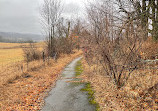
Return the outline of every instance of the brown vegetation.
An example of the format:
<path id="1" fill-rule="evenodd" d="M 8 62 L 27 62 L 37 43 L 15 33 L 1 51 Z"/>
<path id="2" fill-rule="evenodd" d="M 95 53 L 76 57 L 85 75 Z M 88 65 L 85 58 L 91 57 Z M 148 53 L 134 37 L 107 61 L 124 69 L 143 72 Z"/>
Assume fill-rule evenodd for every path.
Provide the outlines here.
<path id="1" fill-rule="evenodd" d="M 89 66 L 85 60 L 82 62 L 84 66 L 84 73 L 82 76 L 86 82 L 90 82 L 94 90 L 96 91 L 95 94 L 96 101 L 98 102 L 100 106 L 102 111 L 113 110 L 119 110 L 117 111 L 124 110 L 132 110 L 136 111 L 141 110 L 158 110 L 158 84 L 157 86 L 158 80 L 158 70 L 156 69 L 139 69 L 135 71 L 134 72 L 129 79 L 126 85 L 123 87 L 119 89 L 113 83 L 113 82 L 110 77 L 106 76 L 100 72 L 102 72 L 102 70 L 96 67 L 96 64 Z"/>
<path id="2" fill-rule="evenodd" d="M 158 50 L 157 46 L 158 48 L 158 43 L 153 41 L 150 37 L 144 42 L 144 43 L 142 47 L 141 54 L 142 58 L 145 59 L 150 59 L 151 60 L 158 59 Z"/>
<path id="3" fill-rule="evenodd" d="M 45 49 L 41 52 L 37 47 L 32 44 L 26 47 L 23 47 L 25 63 L 16 63 L 15 65 L 4 68 L 1 73 L 0 92 L 0 108 L 3 110 L 39 110 L 40 108 L 41 101 L 43 101 L 43 93 L 47 91 L 50 88 L 57 78 L 59 74 L 66 64 L 82 53 L 81 51 L 73 51 L 81 46 L 84 53 L 84 58 L 83 62 L 84 72 L 82 76 L 86 82 L 90 82 L 96 92 L 95 95 L 97 101 L 103 111 L 112 110 L 158 110 L 158 59 L 158 44 L 156 41 L 158 36 L 156 35 L 157 31 L 157 18 L 156 14 L 158 11 L 156 7 L 158 3 L 153 0 L 149 1 L 148 6 L 145 0 L 105 0 L 90 2 L 87 6 L 87 22 L 82 24 L 80 20 L 76 20 L 74 25 L 72 21 L 62 18 L 62 5 L 60 0 L 44 0 L 44 4 L 41 11 L 43 25 L 45 33 L 47 37 Z M 148 31 L 148 20 L 151 16 L 153 29 Z M 153 39 L 147 35 L 151 33 Z M 20 48 L 15 45 L 14 48 Z"/>
<path id="4" fill-rule="evenodd" d="M 126 0 L 128 1 L 120 0 L 112 1 L 105 0 L 101 1 L 92 2 L 87 6 L 88 24 L 89 29 L 85 28 L 82 32 L 82 46 L 84 53 L 84 68 L 85 72 L 83 76 L 87 82 L 91 82 L 93 87 L 96 91 L 95 95 L 100 105 L 102 110 L 158 110 L 158 102 L 157 104 L 158 96 L 158 90 L 157 86 L 158 82 L 158 73 L 157 60 L 156 60 L 158 52 L 157 47 L 158 43 L 147 36 L 146 27 L 142 27 L 142 23 L 146 22 L 139 16 L 145 13 L 141 10 L 140 14 L 137 13 L 138 10 L 142 5 L 140 1 Z M 119 8 L 114 7 L 116 2 Z M 138 8 L 138 4 L 141 6 Z"/>
<path id="5" fill-rule="evenodd" d="M 52 58 L 47 66 L 47 64 L 45 64 L 45 67 L 41 62 L 37 61 L 34 61 L 30 63 L 29 70 L 25 72 L 20 76 L 16 79 L 15 79 L 11 82 L 4 85 L 0 87 L 0 110 L 4 111 L 13 110 L 18 110 L 22 111 L 27 110 L 27 111 L 32 110 L 30 111 L 38 110 L 40 109 L 44 98 L 46 95 L 45 91 L 46 92 L 49 91 L 49 90 L 55 82 L 59 75 L 63 69 L 65 65 L 66 65 L 75 58 L 79 56 L 82 52 L 81 51 L 77 52 L 76 53 L 76 50 L 74 54 L 66 55 L 61 55 L 61 56 L 56 63 Z M 37 66 L 34 65 L 37 64 Z"/>
<path id="6" fill-rule="evenodd" d="M 31 49 L 30 48 L 29 43 L 0 43 L 0 87 L 5 84 L 7 83 L 11 83 L 12 81 L 13 80 L 18 78 L 23 75 L 22 74 L 28 70 L 28 66 L 30 65 L 30 67 L 36 66 L 35 67 L 38 65 L 37 62 L 34 61 L 34 63 L 30 63 L 29 65 L 24 61 L 24 57 L 23 56 L 25 55 L 22 49 L 22 47 L 24 48 L 25 46 L 25 50 Z M 36 43 L 34 44 L 36 48 L 37 49 L 41 51 L 41 48 L 45 45 L 42 43 Z M 42 61 L 40 64 L 42 63 L 43 65 Z"/>
<path id="7" fill-rule="evenodd" d="M 38 60 L 42 59 L 42 52 L 36 47 L 34 43 L 30 43 L 29 47 L 23 47 L 24 56 L 24 60 L 27 62 L 34 61 L 34 60 Z"/>

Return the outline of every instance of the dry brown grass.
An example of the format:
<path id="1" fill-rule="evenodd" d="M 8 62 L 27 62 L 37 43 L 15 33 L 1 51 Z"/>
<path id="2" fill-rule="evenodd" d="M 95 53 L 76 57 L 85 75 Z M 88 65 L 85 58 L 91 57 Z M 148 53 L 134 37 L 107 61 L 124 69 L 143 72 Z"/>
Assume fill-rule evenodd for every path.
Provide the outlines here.
<path id="1" fill-rule="evenodd" d="M 0 41 L 0 49 L 6 49 L 17 48 L 21 48 L 21 46 L 29 46 L 30 43 L 1 43 Z M 42 42 L 35 43 L 36 46 L 41 47 L 46 43 L 43 42 Z"/>
<path id="2" fill-rule="evenodd" d="M 96 70 L 95 65 L 92 65 L 90 68 L 88 65 L 85 60 L 83 61 L 84 73 L 82 76 L 83 77 L 85 81 L 91 82 L 92 86 L 96 92 L 95 95 L 96 100 L 99 104 L 101 108 L 102 111 L 111 111 L 115 110 L 120 111 L 129 110 L 133 111 L 152 110 L 158 110 L 158 87 L 157 89 L 149 90 L 151 87 L 158 83 L 158 70 L 156 69 L 144 69 L 136 70 L 131 76 L 128 81 L 126 85 L 120 89 L 117 89 L 116 85 L 114 85 L 114 83 L 109 77 L 105 76 L 105 74 L 101 72 L 103 71 Z M 155 95 L 156 97 L 153 96 Z"/>
<path id="3" fill-rule="evenodd" d="M 24 53 L 22 49 L 22 45 L 24 47 L 29 47 L 29 43 L 0 43 L 0 87 L 5 84 L 9 83 L 23 75 L 22 74 L 24 71 L 25 73 L 27 69 L 27 65 L 26 64 L 23 60 L 24 60 Z M 32 62 L 28 65 L 31 67 L 35 66 L 35 67 L 39 65 L 37 64 L 42 64 L 42 60 L 41 62 L 38 62 L 34 61 L 36 62 Z M 43 46 L 44 48 L 44 43 L 42 42 L 40 43 L 35 43 L 35 46 L 42 50 Z"/>
<path id="4" fill-rule="evenodd" d="M 14 48 L 12 49 L 0 49 L 0 65 L 1 67 L 7 65 L 20 61 L 21 61 L 25 58 L 23 58 L 23 53 L 22 48 Z"/>
<path id="5" fill-rule="evenodd" d="M 32 70 L 42 66 L 43 65 L 44 65 L 43 61 L 41 60 L 39 61 L 33 61 L 29 63 L 28 67 L 27 68 L 27 63 L 23 62 L 17 62 L 8 66 L 3 67 L 0 71 L 0 87 L 9 83 L 13 83 L 11 82 L 17 79 L 22 76 L 23 76 L 23 74 L 30 70 Z"/>
<path id="6" fill-rule="evenodd" d="M 23 47 L 29 47 L 29 43 L 0 43 L 0 69 L 6 66 L 7 64 L 7 66 L 12 64 L 13 63 L 20 62 L 18 61 L 22 61 L 24 60 L 23 53 L 24 55 L 22 48 Z M 45 44 L 43 43 L 45 42 L 41 42 L 39 43 L 35 43 L 35 46 L 41 50 L 42 50 Z"/>
<path id="7" fill-rule="evenodd" d="M 158 42 L 153 41 L 153 40 L 150 36 L 143 44 L 141 51 L 141 54 L 143 59 L 156 59 L 157 58 L 158 60 Z"/>
<path id="8" fill-rule="evenodd" d="M 79 52 L 75 51 L 75 53 L 70 55 L 63 55 L 59 58 L 57 62 L 53 61 L 55 60 L 50 60 L 49 66 L 48 64 L 45 64 L 45 66 L 38 61 L 35 61 L 31 62 L 29 69 L 29 70 L 22 74 L 22 76 L 21 76 L 10 83 L 2 86 L 1 88 L 0 86 L 0 110 L 3 111 L 12 111 L 10 110 L 17 111 L 36 111 L 40 109 L 43 102 L 43 100 L 47 93 L 44 92 L 50 91 L 49 90 L 55 82 L 61 72 L 66 65 L 75 58 L 82 54 L 82 53 L 80 50 Z"/>

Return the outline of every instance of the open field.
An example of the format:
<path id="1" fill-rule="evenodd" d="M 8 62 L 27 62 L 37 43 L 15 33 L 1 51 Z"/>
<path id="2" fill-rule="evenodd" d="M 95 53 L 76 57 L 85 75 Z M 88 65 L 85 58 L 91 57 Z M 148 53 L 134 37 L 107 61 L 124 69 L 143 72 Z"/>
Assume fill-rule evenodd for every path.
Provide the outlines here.
<path id="1" fill-rule="evenodd" d="M 0 49 L 0 65 L 2 65 L 2 66 L 7 64 L 11 64 L 16 62 L 24 60 L 23 55 L 23 53 L 22 48 L 18 48 L 14 49 Z"/>
<path id="2" fill-rule="evenodd" d="M 10 64 L 22 61 L 23 60 L 24 60 L 22 47 L 29 47 L 29 43 L 0 43 L 0 66 L 4 66 Z M 35 44 L 41 51 L 44 45 L 44 43 L 35 43 Z"/>
<path id="3" fill-rule="evenodd" d="M 30 48 L 29 47 L 29 43 L 0 43 L 0 86 L 2 86 L 2 85 L 7 83 L 10 82 L 16 78 L 21 76 L 21 75 L 24 71 L 28 70 L 27 67 L 27 65 L 25 61 L 24 60 L 24 53 L 22 47 Z M 44 43 L 35 43 L 35 46 L 42 51 L 44 46 Z M 35 63 L 33 65 L 29 64 L 31 67 L 39 65 Z"/>
<path id="4" fill-rule="evenodd" d="M 7 65 L 7 64 L 11 64 L 16 62 L 21 61 L 24 59 L 23 56 L 23 51 L 21 47 L 23 45 L 29 45 L 25 43 L 26 44 L 14 43 L 0 43 L 0 65 L 1 67 Z"/>
<path id="5" fill-rule="evenodd" d="M 31 43 L 1 43 L 0 41 L 0 49 L 6 49 L 17 48 L 21 48 L 21 46 L 27 46 Z M 44 42 L 38 42 L 40 43 L 35 43 L 35 45 L 39 46 L 37 47 L 42 47 L 44 44 Z"/>
<path id="6" fill-rule="evenodd" d="M 13 48 L 21 47 L 23 45 L 28 45 L 30 43 L 0 43 L 0 49 Z"/>

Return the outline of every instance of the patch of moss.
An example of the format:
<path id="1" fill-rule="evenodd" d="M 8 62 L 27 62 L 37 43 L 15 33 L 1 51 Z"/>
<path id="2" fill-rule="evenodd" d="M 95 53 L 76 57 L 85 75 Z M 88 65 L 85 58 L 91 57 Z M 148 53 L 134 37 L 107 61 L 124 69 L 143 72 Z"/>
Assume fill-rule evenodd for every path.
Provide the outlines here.
<path id="1" fill-rule="evenodd" d="M 90 104 L 94 105 L 96 107 L 96 111 L 100 111 L 100 109 L 99 104 L 95 101 L 94 94 L 95 93 L 90 84 L 91 83 L 86 83 L 84 88 L 81 89 L 81 91 L 86 91 L 88 93 L 88 97 Z"/>
<path id="2" fill-rule="evenodd" d="M 95 106 L 96 107 L 96 111 L 100 111 L 100 109 L 99 104 L 95 101 L 94 94 L 95 93 L 90 84 L 91 83 L 85 83 L 85 87 L 80 90 L 82 91 L 86 91 L 88 94 L 89 103 Z M 83 70 L 83 69 L 81 61 L 82 60 L 78 61 L 76 66 L 75 69 L 76 74 L 75 75 L 76 77 L 82 74 Z"/>
<path id="3" fill-rule="evenodd" d="M 81 61 L 82 60 L 78 61 L 76 66 L 75 69 L 75 75 L 76 77 L 80 75 L 81 75 L 82 71 L 83 73 L 82 63 L 81 65 Z"/>
<path id="4" fill-rule="evenodd" d="M 82 60 L 78 61 L 75 67 L 75 77 L 76 77 L 82 74 L 83 70 L 81 62 L 81 61 Z M 80 82 L 82 79 L 78 78 L 73 78 L 73 81 L 77 81 L 79 82 L 73 82 L 71 83 L 71 87 L 81 85 L 79 84 L 84 84 Z"/>

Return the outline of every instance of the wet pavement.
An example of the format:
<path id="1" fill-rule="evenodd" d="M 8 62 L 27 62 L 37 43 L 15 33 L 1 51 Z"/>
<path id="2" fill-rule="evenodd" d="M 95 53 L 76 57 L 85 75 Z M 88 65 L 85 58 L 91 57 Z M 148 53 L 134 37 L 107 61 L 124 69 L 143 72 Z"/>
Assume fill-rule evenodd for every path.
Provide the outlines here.
<path id="1" fill-rule="evenodd" d="M 89 104 L 88 97 L 86 93 L 86 92 L 79 91 L 84 87 L 84 84 L 75 84 L 71 82 L 66 82 L 74 80 L 69 78 L 75 77 L 75 67 L 77 63 L 81 58 L 81 57 L 72 61 L 64 70 L 62 74 L 62 77 L 63 79 L 58 80 L 55 87 L 49 92 L 49 96 L 45 99 L 45 105 L 42 110 L 43 111 L 95 111 L 95 107 L 93 105 Z"/>

